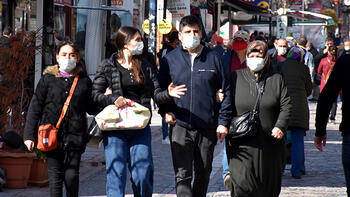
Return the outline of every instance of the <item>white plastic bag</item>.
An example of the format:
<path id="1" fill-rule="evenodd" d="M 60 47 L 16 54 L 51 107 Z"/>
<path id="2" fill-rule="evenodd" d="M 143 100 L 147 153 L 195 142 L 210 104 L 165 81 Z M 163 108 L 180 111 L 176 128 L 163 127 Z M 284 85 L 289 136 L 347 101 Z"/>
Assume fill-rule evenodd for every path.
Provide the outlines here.
<path id="1" fill-rule="evenodd" d="M 101 130 L 134 130 L 141 129 L 145 128 L 150 120 L 151 114 L 149 109 L 133 101 L 128 100 L 128 105 L 118 109 L 115 105 L 110 105 L 106 107 L 97 115 L 95 117 L 97 124 Z"/>

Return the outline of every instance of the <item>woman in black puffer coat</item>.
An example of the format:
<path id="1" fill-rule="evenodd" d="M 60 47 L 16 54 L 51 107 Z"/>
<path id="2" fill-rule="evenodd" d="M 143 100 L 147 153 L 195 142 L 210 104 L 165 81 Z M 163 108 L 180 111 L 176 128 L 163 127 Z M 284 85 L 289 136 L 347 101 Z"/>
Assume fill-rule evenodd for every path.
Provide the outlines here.
<path id="1" fill-rule="evenodd" d="M 143 44 L 141 34 L 138 29 L 131 27 L 121 27 L 118 32 L 115 40 L 118 51 L 109 59 L 104 60 L 98 68 L 94 79 L 92 95 L 99 108 L 103 108 L 109 105 L 115 105 L 118 107 L 122 107 L 126 105 L 127 99 L 130 99 L 150 109 L 151 109 L 150 100 L 152 98 L 159 104 L 167 102 L 172 97 L 179 97 L 186 89 L 182 86 L 174 87 L 170 85 L 167 91 L 161 91 L 157 79 L 157 72 L 152 65 L 142 58 Z M 153 164 L 151 148 L 151 131 L 149 125 L 143 129 L 132 130 L 104 131 L 104 146 L 106 162 L 107 182 L 107 196 L 124 196 L 125 192 L 127 163 L 130 171 L 134 196 L 151 197 L 153 190 Z M 110 94 L 106 95 L 106 88 Z"/>
<path id="2" fill-rule="evenodd" d="M 66 113 L 63 119 L 57 134 L 58 141 L 58 145 L 55 150 L 46 152 L 48 166 L 50 189 L 51 197 L 61 197 L 63 190 L 63 181 L 66 187 L 67 196 L 77 197 L 79 189 L 79 167 L 81 156 L 85 149 L 87 138 L 87 122 L 86 113 L 93 114 L 97 111 L 91 97 L 92 83 L 85 70 L 78 56 L 79 52 L 75 45 L 69 42 L 63 42 L 58 46 L 58 50 L 56 54 L 58 65 L 50 66 L 46 68 L 37 86 L 29 107 L 24 133 L 25 143 L 29 150 L 33 150 L 37 135 L 38 125 L 42 125 L 49 124 L 56 125 L 60 116 L 63 106 L 67 98 L 75 77 L 77 74 L 79 78 Z"/>

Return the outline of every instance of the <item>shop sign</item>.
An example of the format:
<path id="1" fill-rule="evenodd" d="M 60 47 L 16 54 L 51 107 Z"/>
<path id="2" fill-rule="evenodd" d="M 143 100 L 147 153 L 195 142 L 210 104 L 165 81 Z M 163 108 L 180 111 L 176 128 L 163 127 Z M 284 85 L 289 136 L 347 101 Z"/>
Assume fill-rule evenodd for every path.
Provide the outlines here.
<path id="1" fill-rule="evenodd" d="M 144 32 L 144 33 L 148 35 L 149 33 L 149 26 L 150 22 L 149 19 L 148 19 L 144 20 L 142 27 Z"/>
<path id="2" fill-rule="evenodd" d="M 171 22 L 165 19 L 164 19 L 158 23 L 158 28 L 160 33 L 162 34 L 166 34 L 170 33 L 171 29 L 172 31 L 172 26 Z"/>
<path id="3" fill-rule="evenodd" d="M 54 3 L 57 4 L 64 5 L 68 5 L 72 6 L 73 4 L 72 5 L 72 0 L 54 0 Z"/>
<path id="4" fill-rule="evenodd" d="M 180 20 L 185 16 L 190 15 L 190 0 L 168 0 L 167 3 L 166 12 L 167 19 L 171 20 L 174 26 L 178 29 L 179 29 Z"/>
<path id="5" fill-rule="evenodd" d="M 285 15 L 281 16 L 277 16 L 277 38 L 286 38 L 287 34 L 288 26 L 288 17 Z"/>

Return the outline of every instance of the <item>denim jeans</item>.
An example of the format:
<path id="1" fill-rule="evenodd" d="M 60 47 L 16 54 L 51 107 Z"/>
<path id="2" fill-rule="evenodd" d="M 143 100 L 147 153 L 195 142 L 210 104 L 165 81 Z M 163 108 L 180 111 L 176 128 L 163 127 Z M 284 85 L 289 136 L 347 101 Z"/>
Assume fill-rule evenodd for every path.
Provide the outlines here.
<path id="1" fill-rule="evenodd" d="M 303 171 L 304 173 L 305 171 L 305 162 L 304 143 L 304 135 L 306 130 L 301 128 L 295 128 L 289 131 L 291 131 L 291 140 L 292 144 L 291 157 L 291 163 L 292 165 L 291 170 L 291 174 L 294 176 L 301 176 Z"/>
<path id="2" fill-rule="evenodd" d="M 162 118 L 162 129 L 161 127 L 162 131 L 162 135 L 163 139 L 162 137 L 163 141 L 168 135 L 168 123 L 166 123 Z"/>
<path id="3" fill-rule="evenodd" d="M 226 142 L 225 142 L 226 140 L 223 141 L 222 157 L 222 169 L 223 167 L 222 176 L 223 180 L 228 173 L 229 175 L 229 169 L 227 157 L 226 150 Z"/>
<path id="4" fill-rule="evenodd" d="M 180 197 L 205 197 L 208 187 L 210 176 L 212 169 L 212 164 L 214 148 L 217 142 L 216 129 L 208 129 L 190 130 L 176 124 L 170 131 L 171 152 L 172 152 L 173 165 L 175 173 L 176 187 L 176 194 Z M 195 176 L 194 174 L 193 186 L 191 188 L 192 176 L 192 166 L 194 169 Z"/>
<path id="5" fill-rule="evenodd" d="M 63 183 L 65 184 L 66 192 L 67 197 L 78 197 L 79 189 L 79 169 L 81 158 L 82 151 L 53 151 L 47 153 L 48 171 L 49 176 L 49 180 L 50 196 L 53 197 L 63 197 Z"/>
<path id="6" fill-rule="evenodd" d="M 343 134 L 342 152 L 342 160 L 344 171 L 346 184 L 347 190 L 347 195 L 350 196 L 350 134 L 345 134 L 344 136 Z"/>
<path id="7" fill-rule="evenodd" d="M 135 197 L 151 197 L 153 192 L 153 177 L 154 169 L 151 148 L 151 131 L 149 125 L 143 130 L 115 131 L 105 132 L 103 141 L 104 145 L 106 162 L 107 181 L 106 188 L 108 197 L 123 197 L 125 194 L 125 189 L 127 173 L 126 170 L 127 162 L 131 177 L 132 187 Z"/>

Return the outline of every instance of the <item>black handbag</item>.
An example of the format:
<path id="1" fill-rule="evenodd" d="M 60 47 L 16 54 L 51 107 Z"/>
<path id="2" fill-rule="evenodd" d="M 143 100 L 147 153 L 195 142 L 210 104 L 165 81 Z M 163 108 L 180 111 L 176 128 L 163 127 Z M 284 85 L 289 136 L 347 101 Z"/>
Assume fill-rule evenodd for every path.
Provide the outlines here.
<path id="1" fill-rule="evenodd" d="M 258 94 L 256 102 L 254 107 L 252 111 L 248 111 L 238 116 L 234 117 L 231 121 L 229 131 L 228 133 L 230 138 L 233 139 L 255 136 L 258 131 L 259 124 L 259 107 L 262 96 L 264 91 L 265 81 L 261 85 L 260 89 L 258 83 L 257 84 L 258 90 Z"/>
<path id="2" fill-rule="evenodd" d="M 95 118 L 94 117 L 88 129 L 88 133 L 87 146 L 93 148 L 99 148 L 101 142 L 103 138 L 103 136 L 102 132 L 98 126 L 95 120 Z"/>

